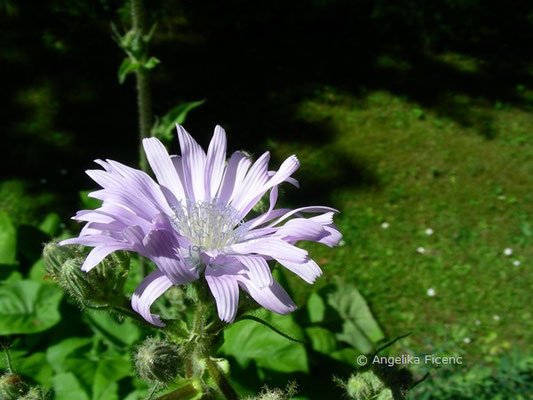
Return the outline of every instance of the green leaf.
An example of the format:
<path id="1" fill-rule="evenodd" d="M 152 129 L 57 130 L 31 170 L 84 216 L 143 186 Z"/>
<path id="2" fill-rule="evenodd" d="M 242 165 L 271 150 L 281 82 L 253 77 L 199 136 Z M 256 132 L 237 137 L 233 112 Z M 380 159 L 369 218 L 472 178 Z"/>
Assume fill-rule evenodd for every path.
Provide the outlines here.
<path id="1" fill-rule="evenodd" d="M 305 329 L 306 334 L 310 340 L 312 349 L 318 352 L 323 353 L 328 355 L 335 350 L 337 346 L 337 342 L 334 333 L 325 328 L 319 327 L 309 327 Z"/>
<path id="2" fill-rule="evenodd" d="M 246 368 L 250 361 L 254 360 L 258 366 L 272 370 L 282 372 L 308 371 L 307 355 L 303 344 L 295 342 L 281 336 L 262 324 L 249 320 L 244 320 L 233 324 L 224 330 L 224 343 L 220 349 L 225 356 L 233 356 L 242 368 Z M 302 333 L 301 329 L 294 321 L 291 315 L 283 316 L 269 312 L 261 309 L 256 316 L 271 324 L 281 331 L 301 337 Z"/>
<path id="3" fill-rule="evenodd" d="M 41 282 L 45 276 L 46 274 L 46 266 L 43 258 L 40 258 L 34 263 L 30 269 L 28 277 L 31 280 L 37 281 Z"/>
<path id="4" fill-rule="evenodd" d="M 79 194 L 80 199 L 82 207 L 85 209 L 87 209 L 91 210 L 96 209 L 100 207 L 102 203 L 100 200 L 89 197 L 88 196 L 89 193 L 93 192 L 93 190 L 86 190 L 84 191 L 80 191 Z"/>
<path id="5" fill-rule="evenodd" d="M 141 68 L 141 65 L 137 62 L 132 62 L 129 58 L 125 58 L 121 64 L 118 71 L 118 79 L 120 84 L 123 84 L 128 74 L 137 70 Z"/>
<path id="6" fill-rule="evenodd" d="M 55 395 L 54 400 L 91 400 L 85 390 L 76 377 L 73 373 L 63 373 L 54 376 L 53 381 L 53 387 Z"/>
<path id="7" fill-rule="evenodd" d="M 9 353 L 12 367 L 17 374 L 33 379 L 35 382 L 48 387 L 51 383 L 53 372 L 52 368 L 46 361 L 45 355 L 43 352 L 39 352 L 28 355 L 26 351 L 14 350 L 10 350 Z M 7 364 L 4 356 L 0 357 L 0 370 L 3 370 L 7 369 Z"/>
<path id="8" fill-rule="evenodd" d="M 61 316 L 58 310 L 59 304 L 63 295 L 63 291 L 56 286 L 48 285 L 39 282 L 25 280 L 0 284 L 0 335 L 21 334 L 35 333 L 44 331 L 52 327 L 60 321 Z"/>
<path id="9" fill-rule="evenodd" d="M 58 214 L 54 213 L 50 213 L 45 216 L 45 217 L 43 221 L 39 224 L 39 229 L 50 236 L 56 236 L 58 233 L 61 222 L 61 220 Z"/>
<path id="10" fill-rule="evenodd" d="M 162 117 L 160 121 L 154 125 L 151 132 L 153 136 L 165 141 L 170 141 L 174 137 L 175 124 L 183 124 L 185 121 L 189 112 L 194 109 L 205 103 L 204 99 L 199 101 L 191 102 L 180 104 L 169 111 L 166 115 Z"/>
<path id="11" fill-rule="evenodd" d="M 118 358 L 107 360 L 103 360 L 99 361 L 95 374 L 92 389 L 93 396 L 91 397 L 95 400 L 119 400 L 118 395 L 118 387 L 117 382 L 122 379 L 128 376 L 132 373 L 131 363 L 128 359 Z"/>
<path id="12" fill-rule="evenodd" d="M 323 300 L 318 293 L 314 292 L 309 296 L 307 304 L 307 309 L 310 323 L 321 323 L 324 319 L 326 307 Z"/>
<path id="13" fill-rule="evenodd" d="M 92 329 L 101 335 L 113 344 L 122 347 L 131 345 L 140 339 L 142 333 L 139 327 L 135 323 L 128 319 L 125 319 L 119 322 L 108 313 L 100 311 L 90 311 L 84 314 L 84 315 Z"/>
<path id="14" fill-rule="evenodd" d="M 154 69 L 155 67 L 161 63 L 161 61 L 155 57 L 150 57 L 148 61 L 145 63 L 143 67 L 148 70 Z"/>
<path id="15" fill-rule="evenodd" d="M 91 338 L 74 337 L 68 338 L 48 348 L 46 352 L 46 358 L 49 364 L 53 366 L 54 371 L 59 373 L 68 371 L 66 361 L 68 357 L 74 354 L 78 354 L 79 350 L 87 347 L 93 342 Z"/>
<path id="16" fill-rule="evenodd" d="M 66 369 L 72 371 L 80 384 L 84 387 L 86 392 L 90 394 L 90 398 L 94 400 L 118 400 L 118 386 L 116 383 L 120 380 L 132 374 L 131 362 L 128 357 L 118 356 L 96 360 L 91 359 L 86 357 L 66 358 Z"/>
<path id="17" fill-rule="evenodd" d="M 0 265 L 4 264 L 8 265 L 17 264 L 16 255 L 16 230 L 9 217 L 7 213 L 0 211 Z"/>
<path id="18" fill-rule="evenodd" d="M 346 342 L 363 353 L 369 353 L 374 348 L 374 344 L 384 339 L 384 335 L 378 324 L 374 318 L 366 302 L 363 297 L 353 285 L 343 284 L 338 285 L 323 289 L 326 293 L 327 303 L 330 306 L 337 312 L 342 321 L 342 331 L 336 335 L 338 340 Z"/>

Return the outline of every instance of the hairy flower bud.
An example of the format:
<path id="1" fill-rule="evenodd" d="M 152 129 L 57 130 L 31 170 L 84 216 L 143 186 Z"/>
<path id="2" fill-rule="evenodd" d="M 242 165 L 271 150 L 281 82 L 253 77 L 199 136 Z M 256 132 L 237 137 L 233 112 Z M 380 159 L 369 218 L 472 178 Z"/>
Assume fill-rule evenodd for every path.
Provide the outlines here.
<path id="1" fill-rule="evenodd" d="M 61 277 L 61 271 L 64 264 L 67 260 L 77 257 L 81 255 L 77 249 L 77 248 L 69 246 L 59 246 L 57 242 L 51 242 L 46 244 L 43 250 L 43 255 L 46 267 L 46 270 L 49 275 L 57 281 L 60 281 Z"/>
<path id="2" fill-rule="evenodd" d="M 20 376 L 7 372 L 0 377 L 0 400 L 17 400 L 21 398 L 24 394 L 27 389 L 27 387 L 25 383 Z"/>
<path id="3" fill-rule="evenodd" d="M 33 387 L 28 390 L 28 391 L 24 396 L 19 398 L 19 400 L 44 400 L 48 397 L 47 396 L 46 392 L 42 389 L 37 387 Z"/>
<path id="4" fill-rule="evenodd" d="M 97 307 L 101 307 L 106 306 L 120 300 L 124 283 L 127 276 L 127 270 L 124 270 L 114 258 L 104 260 L 90 271 L 86 273 L 80 269 L 84 259 L 74 258 L 66 261 L 62 267 L 60 277 L 60 284 L 74 297 L 84 304 Z"/>
<path id="5" fill-rule="evenodd" d="M 352 399 L 363 400 L 376 397 L 380 392 L 384 386 L 383 382 L 371 371 L 367 371 L 351 376 L 348 380 L 346 384 L 346 389 L 348 396 Z"/>
<path id="6" fill-rule="evenodd" d="M 165 340 L 160 340 L 152 338 L 148 338 L 138 349 L 134 357 L 136 370 L 140 378 L 152 384 L 167 384 L 177 377 L 181 369 L 183 362 L 182 358 L 179 353 L 179 349 L 171 343 Z"/>

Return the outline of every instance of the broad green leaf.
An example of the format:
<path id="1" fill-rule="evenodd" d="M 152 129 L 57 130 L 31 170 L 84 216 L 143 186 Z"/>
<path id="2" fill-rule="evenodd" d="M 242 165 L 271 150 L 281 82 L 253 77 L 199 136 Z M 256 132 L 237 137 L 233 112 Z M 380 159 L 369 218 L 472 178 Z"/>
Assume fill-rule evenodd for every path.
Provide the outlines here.
<path id="1" fill-rule="evenodd" d="M 39 282 L 26 280 L 0 284 L 0 335 L 37 333 L 44 331 L 52 327 L 60 321 L 61 316 L 58 310 L 59 304 L 63 295 L 63 291 L 56 286 L 48 285 Z"/>
<path id="2" fill-rule="evenodd" d="M 249 320 L 244 320 L 233 324 L 224 330 L 224 343 L 219 351 L 227 356 L 233 356 L 240 366 L 244 368 L 253 360 L 258 366 L 272 370 L 282 372 L 308 371 L 307 356 L 304 345 L 290 340 L 282 336 L 260 323 Z M 265 310 L 261 310 L 255 315 L 271 324 L 284 333 L 302 336 L 302 331 L 290 315 L 283 316 L 269 312 Z"/>
<path id="3" fill-rule="evenodd" d="M 54 398 L 56 400 L 90 400 L 88 395 L 84 388 L 74 374 L 69 372 L 60 374 L 54 376 L 53 380 Z"/>
<path id="4" fill-rule="evenodd" d="M 181 104 L 173 108 L 152 127 L 152 135 L 164 141 L 170 141 L 174 136 L 175 124 L 183 124 L 185 121 L 189 112 L 203 104 L 205 100 L 190 102 Z"/>
<path id="5" fill-rule="evenodd" d="M 97 361 L 86 357 L 66 358 L 66 364 L 67 370 L 72 371 L 80 383 L 90 395 L 90 398 L 94 400 L 114 400 L 118 398 L 116 382 L 132 374 L 131 363 L 128 357 L 117 356 L 107 359 L 101 359 Z"/>
<path id="6" fill-rule="evenodd" d="M 17 374 L 30 378 L 40 384 L 48 387 L 51 383 L 53 372 L 52 368 L 46 361 L 45 354 L 42 352 L 34 353 L 29 355 L 24 351 L 10 350 L 9 353 L 12 367 Z M 7 369 L 7 364 L 3 355 L 0 359 L 0 371 Z"/>
<path id="7" fill-rule="evenodd" d="M 348 347 L 340 350 L 335 351 L 331 353 L 330 354 L 331 358 L 348 364 L 355 365 L 356 359 L 361 353 L 353 348 Z"/>
<path id="8" fill-rule="evenodd" d="M 117 357 L 113 359 L 99 361 L 97 367 L 93 383 L 92 390 L 94 400 L 118 400 L 118 387 L 117 382 L 122 379 L 132 374 L 132 369 L 131 360 Z"/>
<path id="9" fill-rule="evenodd" d="M 40 258 L 34 263 L 30 269 L 28 277 L 31 280 L 42 282 L 46 274 L 46 266 L 43 258 Z"/>
<path id="10" fill-rule="evenodd" d="M 325 314 L 326 307 L 323 300 L 318 293 L 314 292 L 309 296 L 307 303 L 307 309 L 310 323 L 319 323 L 323 321 Z"/>
<path id="11" fill-rule="evenodd" d="M 88 196 L 89 193 L 93 192 L 93 190 L 84 190 L 86 191 L 81 191 L 79 192 L 79 196 L 81 203 L 81 204 L 84 209 L 96 209 L 100 207 L 102 203 L 100 200 L 89 197 Z"/>
<path id="12" fill-rule="evenodd" d="M 312 349 L 320 353 L 329 354 L 335 350 L 337 346 L 337 342 L 334 333 L 324 328 L 316 326 L 318 327 L 309 327 L 304 330 L 306 334 L 310 340 Z"/>
<path id="13" fill-rule="evenodd" d="M 0 211 L 0 265 L 9 265 L 16 264 L 16 230 L 9 217 L 7 213 Z"/>
<path id="14" fill-rule="evenodd" d="M 39 229 L 43 232 L 51 236 L 56 236 L 58 233 L 61 222 L 61 219 L 58 214 L 54 213 L 48 213 L 43 220 L 39 225 Z"/>
<path id="15" fill-rule="evenodd" d="M 337 339 L 346 342 L 363 353 L 367 353 L 373 350 L 374 344 L 384 339 L 384 335 L 378 324 L 374 318 L 366 302 L 363 297 L 353 285 L 343 284 L 339 284 L 333 287 L 325 288 L 327 303 L 330 306 L 336 311 L 342 320 L 342 331 L 337 334 Z"/>
<path id="16" fill-rule="evenodd" d="M 74 337 L 68 338 L 48 348 L 46 352 L 46 359 L 53 367 L 54 371 L 58 372 L 66 372 L 68 369 L 66 363 L 66 359 L 73 354 L 77 354 L 79 350 L 89 346 L 93 342 L 91 338 Z"/>
<path id="17" fill-rule="evenodd" d="M 87 320 L 92 328 L 112 343 L 119 346 L 127 346 L 131 345 L 140 339 L 141 335 L 141 330 L 135 323 L 128 319 L 124 319 L 123 321 L 119 322 L 108 313 L 99 311 L 89 311 L 84 316 Z"/>

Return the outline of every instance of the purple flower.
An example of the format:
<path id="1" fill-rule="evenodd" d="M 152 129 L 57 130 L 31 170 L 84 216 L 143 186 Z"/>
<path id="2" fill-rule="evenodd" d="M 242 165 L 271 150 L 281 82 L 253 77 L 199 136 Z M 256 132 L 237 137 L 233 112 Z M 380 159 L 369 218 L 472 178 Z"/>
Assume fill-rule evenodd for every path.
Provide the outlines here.
<path id="1" fill-rule="evenodd" d="M 216 301 L 219 319 L 231 323 L 236 316 L 240 288 L 244 289 L 262 306 L 277 313 L 285 314 L 294 310 L 296 306 L 285 290 L 273 279 L 268 261 L 275 260 L 310 284 L 322 273 L 318 265 L 308 257 L 308 252 L 293 245 L 300 240 L 316 241 L 331 246 L 337 245 L 342 236 L 333 223 L 333 216 L 337 211 L 328 207 L 317 206 L 294 209 L 274 209 L 278 195 L 278 185 L 286 181 L 298 187 L 298 182 L 289 176 L 300 166 L 295 155 L 286 159 L 277 171 L 268 171 L 269 152 L 264 153 L 254 164 L 242 151 L 233 153 L 226 164 L 226 134 L 220 126 L 216 127 L 207 154 L 185 130 L 182 126 L 177 125 L 181 156 L 169 155 L 161 142 L 155 138 L 143 139 L 143 145 L 148 161 L 157 179 L 158 184 L 145 173 L 111 160 L 95 160 L 105 170 L 88 170 L 87 174 L 103 188 L 88 195 L 104 202 L 97 210 L 80 210 L 73 219 L 87 222 L 77 238 L 65 240 L 60 244 L 78 244 L 93 247 L 81 269 L 88 272 L 109 254 L 118 250 L 134 251 L 156 263 L 157 269 L 144 278 L 132 296 L 132 308 L 153 325 L 163 326 L 160 317 L 149 312 L 153 302 L 173 285 L 182 285 L 204 277 Z M 244 220 L 248 213 L 269 190 L 269 210 L 254 219 Z M 300 213 L 316 213 L 314 217 L 304 218 Z"/>

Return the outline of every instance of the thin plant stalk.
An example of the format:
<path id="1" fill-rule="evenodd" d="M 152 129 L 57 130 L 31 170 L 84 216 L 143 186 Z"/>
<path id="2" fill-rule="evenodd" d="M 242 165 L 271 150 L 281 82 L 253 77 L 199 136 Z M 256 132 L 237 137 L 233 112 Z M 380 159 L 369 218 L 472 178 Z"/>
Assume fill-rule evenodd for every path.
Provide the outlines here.
<path id="1" fill-rule="evenodd" d="M 140 68 L 135 71 L 137 94 L 137 98 L 139 121 L 139 164 L 141 169 L 146 172 L 147 170 L 147 163 L 146 156 L 142 147 L 142 140 L 150 136 L 150 132 L 153 122 L 153 118 L 151 97 L 149 79 L 149 71 L 144 68 Z M 142 35 L 146 34 L 146 15 L 144 7 L 143 0 L 131 0 L 131 10 L 132 28 Z"/>

